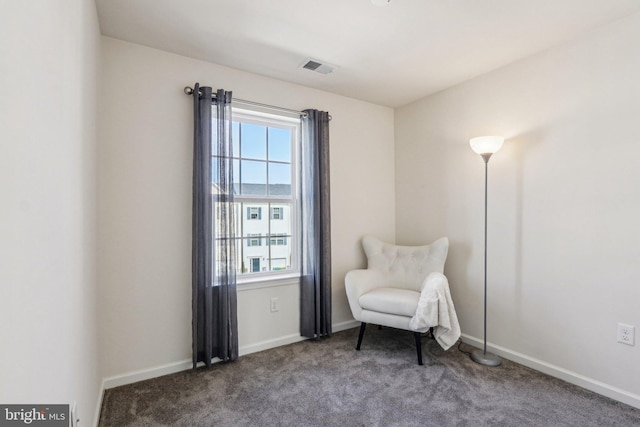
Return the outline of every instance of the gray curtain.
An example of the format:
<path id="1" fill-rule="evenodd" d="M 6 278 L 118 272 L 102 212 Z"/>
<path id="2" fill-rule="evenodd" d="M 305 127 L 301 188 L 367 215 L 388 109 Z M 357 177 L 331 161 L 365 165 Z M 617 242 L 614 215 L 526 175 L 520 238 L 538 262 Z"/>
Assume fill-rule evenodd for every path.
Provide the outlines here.
<path id="1" fill-rule="evenodd" d="M 329 113 L 315 110 L 305 110 L 306 116 L 302 120 L 301 168 L 302 260 L 301 285 L 301 335 L 310 338 L 316 338 L 332 335 L 331 310 L 331 262 L 329 156 Z"/>
<path id="2" fill-rule="evenodd" d="M 193 340 L 192 349 L 193 369 L 201 361 L 210 366 L 213 357 L 226 361 L 234 360 L 238 357 L 235 229 L 233 202 L 233 184 L 231 128 L 231 93 L 219 89 L 214 97 L 210 87 L 201 87 L 196 83 L 193 94 L 194 100 L 194 148 L 193 181 L 192 256 L 192 326 Z"/>

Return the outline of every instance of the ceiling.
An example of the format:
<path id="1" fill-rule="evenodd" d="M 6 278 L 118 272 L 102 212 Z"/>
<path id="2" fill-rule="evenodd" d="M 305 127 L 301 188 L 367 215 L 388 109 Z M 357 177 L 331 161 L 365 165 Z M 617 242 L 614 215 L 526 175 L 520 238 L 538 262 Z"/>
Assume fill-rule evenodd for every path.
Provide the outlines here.
<path id="1" fill-rule="evenodd" d="M 639 0 L 393 0 L 387 6 L 379 7 L 365 0 L 96 0 L 101 31 L 103 35 L 327 91 L 392 107 L 400 106 L 574 38 L 581 34 L 640 10 Z M 326 75 L 300 68 L 307 56 L 336 66 L 333 72 Z"/>

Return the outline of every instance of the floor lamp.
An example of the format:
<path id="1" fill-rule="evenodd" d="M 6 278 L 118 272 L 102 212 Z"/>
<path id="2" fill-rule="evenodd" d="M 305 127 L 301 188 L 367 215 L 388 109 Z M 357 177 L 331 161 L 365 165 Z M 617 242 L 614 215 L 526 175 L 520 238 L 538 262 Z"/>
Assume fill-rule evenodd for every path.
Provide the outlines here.
<path id="1" fill-rule="evenodd" d="M 501 360 L 497 355 L 487 352 L 487 190 L 488 162 L 491 156 L 499 150 L 503 144 L 504 139 L 499 136 L 483 136 L 470 139 L 470 145 L 472 150 L 481 156 L 485 163 L 485 189 L 484 242 L 484 345 L 483 350 L 473 350 L 470 356 L 473 361 L 479 364 L 487 366 L 497 366 L 501 364 Z"/>

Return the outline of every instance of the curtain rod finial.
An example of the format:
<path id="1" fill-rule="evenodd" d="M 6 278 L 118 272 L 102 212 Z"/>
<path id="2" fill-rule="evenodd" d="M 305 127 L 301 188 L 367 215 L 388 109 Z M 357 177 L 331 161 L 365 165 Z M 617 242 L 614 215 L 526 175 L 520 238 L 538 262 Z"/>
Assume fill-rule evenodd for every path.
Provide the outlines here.
<path id="1" fill-rule="evenodd" d="M 194 89 L 188 86 L 185 86 L 184 89 L 184 93 L 188 95 L 192 95 L 194 90 L 192 90 Z"/>

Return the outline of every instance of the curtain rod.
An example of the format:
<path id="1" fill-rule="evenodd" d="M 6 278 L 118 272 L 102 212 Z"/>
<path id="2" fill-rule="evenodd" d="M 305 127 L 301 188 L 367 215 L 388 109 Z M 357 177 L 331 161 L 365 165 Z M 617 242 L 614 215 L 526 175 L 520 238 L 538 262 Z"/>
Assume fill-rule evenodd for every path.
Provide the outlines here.
<path id="1" fill-rule="evenodd" d="M 235 102 L 242 104 L 250 105 L 273 110 L 286 112 L 301 115 L 299 116 L 307 117 L 308 115 L 306 112 L 295 110 L 285 108 L 246 100 L 236 98 L 232 98 L 232 103 Z M 191 87 L 185 85 L 184 93 L 188 95 L 193 95 L 194 91 Z M 333 118 L 329 115 L 329 121 Z"/>
<path id="2" fill-rule="evenodd" d="M 308 113 L 301 111 L 284 108 L 266 104 L 259 103 L 251 101 L 236 98 L 232 98 L 232 103 L 235 102 L 248 105 L 255 106 L 268 109 L 282 111 L 297 114 L 306 117 Z M 194 91 L 192 87 L 186 86 L 184 89 L 184 93 L 188 95 L 193 95 Z M 213 95 L 215 98 L 215 91 Z"/>

